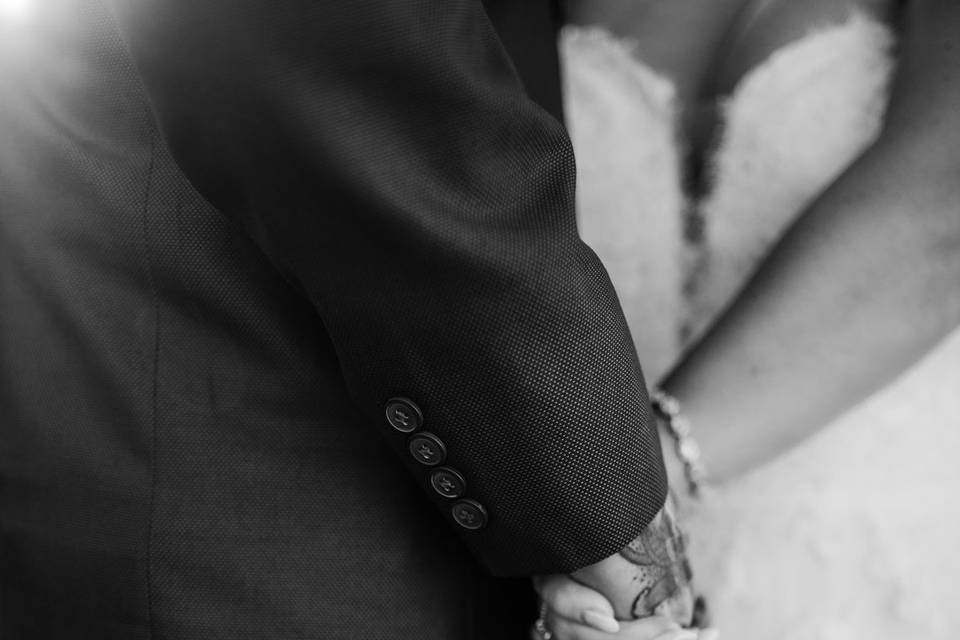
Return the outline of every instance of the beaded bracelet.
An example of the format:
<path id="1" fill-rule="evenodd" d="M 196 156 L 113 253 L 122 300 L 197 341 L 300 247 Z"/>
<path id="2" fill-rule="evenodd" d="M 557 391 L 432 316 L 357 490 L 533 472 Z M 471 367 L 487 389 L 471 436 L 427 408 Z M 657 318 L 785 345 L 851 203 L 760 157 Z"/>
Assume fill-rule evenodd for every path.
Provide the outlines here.
<path id="1" fill-rule="evenodd" d="M 656 416 L 664 422 L 673 439 L 676 453 L 683 465 L 685 478 L 687 482 L 689 494 L 695 498 L 702 498 L 708 475 L 702 459 L 700 447 L 692 435 L 690 421 L 683 415 L 679 401 L 674 397 L 660 389 L 656 389 L 651 394 L 650 398 L 652 407 Z"/>

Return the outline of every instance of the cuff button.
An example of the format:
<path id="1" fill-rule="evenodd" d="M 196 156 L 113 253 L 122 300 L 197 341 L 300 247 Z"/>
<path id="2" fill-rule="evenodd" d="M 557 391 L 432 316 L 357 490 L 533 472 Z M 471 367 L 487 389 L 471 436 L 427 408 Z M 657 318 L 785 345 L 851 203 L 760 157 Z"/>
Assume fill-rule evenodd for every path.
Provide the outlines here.
<path id="1" fill-rule="evenodd" d="M 471 530 L 477 530 L 483 528 L 487 523 L 487 513 L 483 506 L 471 499 L 462 499 L 455 502 L 451 509 L 451 513 L 457 524 L 466 529 Z"/>
<path id="2" fill-rule="evenodd" d="M 415 431 L 421 427 L 423 423 L 423 416 L 421 411 L 417 405 L 409 399 L 397 397 L 389 400 L 385 409 L 386 417 L 389 424 L 395 429 L 404 433 L 409 433 Z"/>
<path id="3" fill-rule="evenodd" d="M 465 494 L 466 482 L 462 474 L 455 470 L 449 467 L 440 467 L 432 472 L 430 476 L 431 485 L 438 494 L 447 498 L 458 498 Z"/>
<path id="4" fill-rule="evenodd" d="M 436 466 L 442 464 L 446 456 L 446 448 L 442 441 L 435 435 L 427 432 L 423 432 L 410 437 L 408 444 L 408 449 L 413 458 L 422 464 L 429 466 Z"/>

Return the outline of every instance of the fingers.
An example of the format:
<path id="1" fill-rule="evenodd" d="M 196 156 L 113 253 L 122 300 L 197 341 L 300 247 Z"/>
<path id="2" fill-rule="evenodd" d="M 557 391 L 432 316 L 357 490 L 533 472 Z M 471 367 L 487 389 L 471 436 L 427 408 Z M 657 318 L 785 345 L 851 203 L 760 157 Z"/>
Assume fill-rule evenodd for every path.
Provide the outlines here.
<path id="1" fill-rule="evenodd" d="M 697 629 L 684 629 L 669 631 L 653 639 L 656 640 L 718 640 L 719 636 L 719 631 L 712 629 L 695 630 Z"/>
<path id="2" fill-rule="evenodd" d="M 619 624 L 615 618 L 613 608 L 609 601 L 600 593 L 575 581 L 567 575 L 552 575 L 536 578 L 534 585 L 547 608 L 557 617 L 582 624 L 607 633 L 617 633 Z"/>
<path id="3" fill-rule="evenodd" d="M 635 621 L 621 622 L 619 631 L 615 633 L 608 633 L 586 625 L 577 621 L 558 616 L 549 610 L 544 620 L 546 625 L 555 640 L 661 640 L 662 635 L 664 640 L 674 640 L 672 636 L 663 634 L 680 631 L 675 622 L 660 616 L 654 616 Z M 689 636 L 690 640 L 697 640 L 697 635 L 695 631 Z M 676 640 L 688 640 L 688 637 L 680 635 Z"/>
<path id="4" fill-rule="evenodd" d="M 684 626 L 689 626 L 693 623 L 695 599 L 692 590 L 689 585 L 683 585 L 670 597 L 662 601 L 658 606 L 653 609 L 654 614 L 664 616 L 676 621 Z"/>
<path id="5" fill-rule="evenodd" d="M 656 637 L 654 640 L 700 640 L 696 630 L 684 629 L 680 629 L 678 630 L 670 631 Z"/>
<path id="6" fill-rule="evenodd" d="M 681 629 L 673 619 L 664 615 L 656 615 L 632 621 L 617 621 L 614 617 L 613 606 L 602 594 L 565 575 L 535 576 L 534 585 L 544 604 L 544 622 L 555 640 L 716 640 L 716 631 L 711 629 L 700 631 L 693 629 Z"/>
<path id="7" fill-rule="evenodd" d="M 621 631 L 615 638 L 627 640 L 653 640 L 665 635 L 680 633 L 691 630 L 681 629 L 677 623 L 671 619 L 663 616 L 655 615 L 649 617 L 621 623 Z M 677 640 L 687 640 L 684 636 L 680 635 Z M 696 630 L 690 640 L 696 640 Z"/>

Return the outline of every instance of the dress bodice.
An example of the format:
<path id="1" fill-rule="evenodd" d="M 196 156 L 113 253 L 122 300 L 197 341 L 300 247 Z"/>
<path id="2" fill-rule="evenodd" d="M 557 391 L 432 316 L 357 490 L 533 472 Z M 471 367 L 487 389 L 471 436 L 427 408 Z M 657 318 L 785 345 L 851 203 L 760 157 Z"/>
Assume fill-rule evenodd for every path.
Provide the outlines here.
<path id="1" fill-rule="evenodd" d="M 886 102 L 893 38 L 888 28 L 867 18 L 856 16 L 783 47 L 744 77 L 721 107 L 723 127 L 710 153 L 709 188 L 701 198 L 683 192 L 680 160 L 683 146 L 675 127 L 679 107 L 670 81 L 631 55 L 630 46 L 596 30 L 568 30 L 562 40 L 568 120 L 578 160 L 578 213 L 582 236 L 602 258 L 619 293 L 649 380 L 654 382 L 733 297 L 766 253 L 809 202 L 825 189 L 877 136 Z M 688 517 L 695 578 L 708 595 L 723 636 L 742 640 L 852 640 L 953 639 L 960 624 L 958 597 L 960 514 L 954 491 L 960 484 L 960 395 L 960 333 L 958 329 L 942 345 L 890 386 L 777 459 L 725 485 Z"/>
<path id="2" fill-rule="evenodd" d="M 569 29 L 562 38 L 568 120 L 579 163 L 578 206 L 581 235 L 606 264 L 623 305 L 648 377 L 655 380 L 714 319 L 746 281 L 766 252 L 810 201 L 820 193 L 874 140 L 880 129 L 892 67 L 892 34 L 886 26 L 856 13 L 846 22 L 819 30 L 780 49 L 741 78 L 731 95 L 719 104 L 720 127 L 707 155 L 706 192 L 695 196 L 684 192 L 683 158 L 685 141 L 677 133 L 681 108 L 671 82 L 634 56 L 628 43 L 616 40 L 598 29 Z"/>

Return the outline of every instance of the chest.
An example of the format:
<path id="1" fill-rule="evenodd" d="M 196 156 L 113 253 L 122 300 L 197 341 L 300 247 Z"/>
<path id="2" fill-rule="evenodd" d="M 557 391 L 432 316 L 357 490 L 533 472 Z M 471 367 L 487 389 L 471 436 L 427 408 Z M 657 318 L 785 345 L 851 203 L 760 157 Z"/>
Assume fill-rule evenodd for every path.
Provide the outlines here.
<path id="1" fill-rule="evenodd" d="M 619 25 L 630 33 L 620 32 L 636 43 L 636 52 L 645 63 L 670 78 L 674 85 L 680 110 L 678 124 L 686 153 L 688 188 L 695 193 L 705 188 L 704 162 L 719 127 L 719 104 L 732 93 L 746 75 L 777 51 L 814 30 L 845 21 L 854 12 L 864 13 L 887 23 L 892 19 L 898 0 L 634 0 L 632 7 L 623 9 L 618 22 L 605 21 L 607 25 Z"/>
<path id="2" fill-rule="evenodd" d="M 672 79 L 676 86 L 678 97 L 684 105 L 714 100 L 729 94 L 743 76 L 778 49 L 817 28 L 843 21 L 854 11 L 863 12 L 885 21 L 889 21 L 898 0 L 605 0 L 593 9 L 595 19 L 617 34 L 636 43 L 638 55 L 649 65 Z"/>

